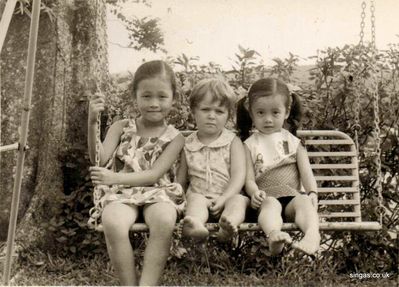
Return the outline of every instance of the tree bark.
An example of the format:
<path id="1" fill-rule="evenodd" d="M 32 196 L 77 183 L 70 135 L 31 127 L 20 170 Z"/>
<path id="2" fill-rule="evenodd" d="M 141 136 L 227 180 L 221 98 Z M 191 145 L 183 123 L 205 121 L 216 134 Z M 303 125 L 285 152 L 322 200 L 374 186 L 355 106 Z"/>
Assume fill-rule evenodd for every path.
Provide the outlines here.
<path id="1" fill-rule="evenodd" d="M 54 18 L 42 11 L 40 19 L 33 94 L 28 141 L 29 149 L 26 155 L 19 213 L 19 222 L 16 239 L 18 245 L 28 247 L 34 244 L 47 242 L 46 231 L 41 225 L 55 215 L 60 208 L 61 199 L 65 191 L 73 188 L 64 179 L 65 164 L 64 159 L 69 153 L 79 151 L 83 156 L 86 152 L 87 102 L 83 92 L 86 87 L 88 75 L 102 87 L 106 87 L 108 76 L 106 25 L 106 11 L 105 0 L 87 1 L 71 1 L 57 0 L 53 8 Z M 1 101 L 2 145 L 18 142 L 18 128 L 20 121 L 26 65 L 27 48 L 30 20 L 27 15 L 14 15 L 6 39 L 0 58 L 2 87 L 1 86 L 2 97 Z M 0 240 L 5 238 L 7 234 L 8 217 L 15 170 L 16 152 L 7 152 L 2 155 L 1 167 L 0 214 Z"/>

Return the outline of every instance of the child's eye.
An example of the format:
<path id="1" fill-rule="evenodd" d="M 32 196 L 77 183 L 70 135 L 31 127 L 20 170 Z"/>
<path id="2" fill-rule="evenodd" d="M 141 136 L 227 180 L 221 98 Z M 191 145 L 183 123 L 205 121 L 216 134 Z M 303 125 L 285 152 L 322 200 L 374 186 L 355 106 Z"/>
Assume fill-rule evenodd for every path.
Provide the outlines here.
<path id="1" fill-rule="evenodd" d="M 257 115 L 261 116 L 265 113 L 263 111 L 259 111 L 258 110 Z"/>

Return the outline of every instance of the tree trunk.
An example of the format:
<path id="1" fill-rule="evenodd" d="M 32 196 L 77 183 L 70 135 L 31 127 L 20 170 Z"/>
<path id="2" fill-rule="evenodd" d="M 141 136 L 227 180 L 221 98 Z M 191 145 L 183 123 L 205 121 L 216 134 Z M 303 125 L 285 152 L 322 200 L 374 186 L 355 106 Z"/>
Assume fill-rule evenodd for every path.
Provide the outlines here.
<path id="1" fill-rule="evenodd" d="M 31 115 L 28 140 L 29 150 L 27 151 L 23 176 L 19 214 L 19 224 L 17 228 L 17 244 L 26 247 L 47 241 L 45 230 L 41 227 L 41 223 L 48 222 L 60 208 L 60 200 L 65 191 L 74 188 L 64 181 L 65 163 L 65 155 L 78 151 L 82 154 L 86 153 L 87 101 L 83 93 L 87 80 L 87 74 L 102 87 L 108 82 L 108 72 L 106 30 L 106 9 L 104 0 L 88 1 L 71 1 L 57 0 L 52 8 L 55 18 L 42 11 L 40 19 Z M 6 39 L 0 59 L 1 69 L 1 101 L 2 145 L 18 142 L 18 127 L 20 123 L 25 76 L 30 19 L 27 15 L 14 15 Z M 2 154 L 1 163 L 0 239 L 4 239 L 6 235 L 15 170 L 16 153 L 9 151 Z"/>

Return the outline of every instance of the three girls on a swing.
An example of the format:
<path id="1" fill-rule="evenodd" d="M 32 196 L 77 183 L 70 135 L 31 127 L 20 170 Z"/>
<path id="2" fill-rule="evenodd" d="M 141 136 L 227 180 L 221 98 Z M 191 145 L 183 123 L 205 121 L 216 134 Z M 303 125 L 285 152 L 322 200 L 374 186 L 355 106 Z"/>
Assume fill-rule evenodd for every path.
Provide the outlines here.
<path id="1" fill-rule="evenodd" d="M 186 207 L 185 194 L 179 182 L 185 187 L 188 178 L 187 203 L 186 216 L 183 220 L 183 234 L 202 241 L 209 234 L 204 225 L 208 217 L 208 210 L 214 217 L 220 217 L 219 239 L 228 241 L 237 231 L 237 226 L 244 221 L 245 213 L 249 199 L 239 193 L 244 183 L 253 207 L 260 208 L 259 221 L 261 227 L 267 235 L 272 253 L 276 254 L 280 252 L 283 244 L 292 242 L 289 235 L 281 231 L 281 216 L 276 213 L 282 209 L 277 200 L 269 196 L 261 198 L 259 189 L 255 188 L 254 169 L 250 150 L 244 149 L 240 140 L 231 132 L 224 128 L 234 104 L 234 94 L 228 84 L 218 79 L 201 81 L 193 90 L 190 104 L 199 130 L 186 139 L 172 126 L 166 124 L 165 119 L 171 109 L 176 98 L 176 83 L 173 71 L 164 61 L 151 61 L 140 66 L 135 74 L 133 82 L 133 94 L 140 116 L 134 119 L 118 121 L 111 125 L 103 142 L 99 146 L 100 167 L 90 167 L 92 184 L 113 186 L 101 200 L 105 206 L 101 216 L 109 255 L 122 285 L 157 285 L 163 272 L 169 252 L 173 232 L 176 221 Z M 313 213 L 302 211 L 311 206 L 309 197 L 296 194 L 288 204 L 284 214 L 289 217 L 295 217 L 295 221 L 305 234 L 304 239 L 293 246 L 310 254 L 315 252 L 319 245 L 317 213 L 313 207 Z M 137 278 L 132 247 L 129 238 L 129 228 L 137 219 L 141 211 L 150 231 L 149 241 L 144 254 L 144 262 L 140 280 Z M 104 94 L 96 93 L 90 99 L 88 123 L 88 141 L 90 160 L 94 162 L 96 150 L 97 116 L 104 108 Z M 249 96 L 249 115 L 254 118 L 255 127 L 263 134 L 263 125 L 258 125 L 251 108 L 262 104 L 256 102 L 264 98 L 261 88 L 254 90 L 255 94 L 250 91 Z M 298 165 L 302 177 L 312 177 L 305 164 Z M 315 190 L 311 179 L 302 179 L 306 190 Z M 304 148 L 298 148 L 298 163 L 305 157 Z M 176 181 L 174 183 L 176 166 L 179 156 L 182 158 Z M 245 150 L 247 154 L 247 175 L 241 164 L 245 159 Z M 275 132 L 281 132 L 282 122 L 277 122 Z M 284 96 L 276 93 L 272 98 L 280 98 Z M 284 111 L 289 114 L 288 104 Z M 266 218 L 268 213 L 275 217 Z"/>

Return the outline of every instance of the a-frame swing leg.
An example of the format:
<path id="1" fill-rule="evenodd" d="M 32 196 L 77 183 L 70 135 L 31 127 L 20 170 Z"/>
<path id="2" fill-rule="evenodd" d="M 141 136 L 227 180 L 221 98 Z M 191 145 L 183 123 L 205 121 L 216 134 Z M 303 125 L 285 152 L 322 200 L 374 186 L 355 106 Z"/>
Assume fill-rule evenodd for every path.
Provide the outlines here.
<path id="1" fill-rule="evenodd" d="M 3 278 L 4 286 L 9 284 L 12 260 L 12 254 L 14 247 L 14 241 L 17 219 L 18 210 L 21 186 L 25 154 L 25 149 L 27 140 L 29 124 L 29 118 L 32 94 L 34 74 L 37 41 L 40 13 L 41 0 L 34 0 L 33 3 L 29 39 L 26 77 L 25 82 L 24 99 L 23 103 L 24 103 L 21 122 L 21 135 L 19 143 L 16 175 L 15 176 L 9 225 L 8 232 L 6 252 L 6 259 L 4 269 Z"/>

